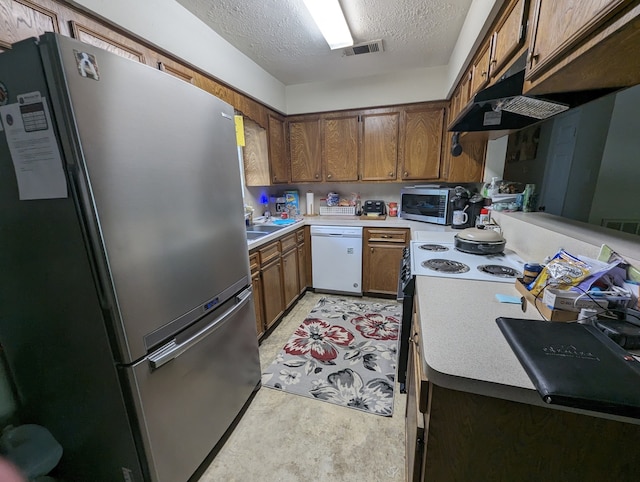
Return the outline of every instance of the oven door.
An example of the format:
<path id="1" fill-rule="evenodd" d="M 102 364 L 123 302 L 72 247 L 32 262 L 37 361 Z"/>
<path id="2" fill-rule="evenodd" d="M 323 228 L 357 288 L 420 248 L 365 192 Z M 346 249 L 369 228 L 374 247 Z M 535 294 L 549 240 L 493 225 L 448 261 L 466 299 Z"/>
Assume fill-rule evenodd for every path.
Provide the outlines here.
<path id="1" fill-rule="evenodd" d="M 410 252 L 407 248 L 400 263 L 400 272 L 398 282 L 398 290 L 397 297 L 398 301 L 402 301 L 402 313 L 399 350 L 398 355 L 398 381 L 400 385 L 400 393 L 406 393 L 407 366 L 408 362 L 409 343 L 409 339 L 413 314 L 413 301 L 415 289 L 415 277 L 411 273 L 411 267 Z"/>

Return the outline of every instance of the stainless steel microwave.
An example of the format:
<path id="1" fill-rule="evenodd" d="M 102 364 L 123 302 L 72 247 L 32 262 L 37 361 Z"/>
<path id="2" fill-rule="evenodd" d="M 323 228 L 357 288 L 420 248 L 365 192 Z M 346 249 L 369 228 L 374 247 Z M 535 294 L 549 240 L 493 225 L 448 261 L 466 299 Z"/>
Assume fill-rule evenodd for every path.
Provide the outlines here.
<path id="1" fill-rule="evenodd" d="M 452 206 L 450 202 L 453 195 L 454 190 L 449 188 L 427 187 L 416 186 L 414 187 L 406 187 L 401 190 L 400 217 L 411 220 L 420 221 L 444 225 L 450 225 L 452 220 Z"/>

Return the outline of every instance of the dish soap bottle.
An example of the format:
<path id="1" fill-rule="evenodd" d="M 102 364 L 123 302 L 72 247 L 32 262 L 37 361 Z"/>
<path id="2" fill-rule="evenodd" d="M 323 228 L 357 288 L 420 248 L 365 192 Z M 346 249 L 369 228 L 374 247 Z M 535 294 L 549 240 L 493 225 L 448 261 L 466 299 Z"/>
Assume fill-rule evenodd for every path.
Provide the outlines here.
<path id="1" fill-rule="evenodd" d="M 499 184 L 498 186 L 499 177 L 492 177 L 492 179 L 490 183 L 486 183 L 483 188 L 483 196 L 486 198 L 492 198 L 492 196 L 499 194 Z"/>

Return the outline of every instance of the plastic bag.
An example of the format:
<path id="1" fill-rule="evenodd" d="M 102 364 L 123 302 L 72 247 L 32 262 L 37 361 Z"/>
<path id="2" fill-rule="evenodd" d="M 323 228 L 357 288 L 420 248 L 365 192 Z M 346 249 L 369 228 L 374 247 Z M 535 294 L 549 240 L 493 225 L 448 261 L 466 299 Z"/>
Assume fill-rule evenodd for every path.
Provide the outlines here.
<path id="1" fill-rule="evenodd" d="M 567 289 L 577 285 L 591 273 L 591 268 L 587 263 L 570 254 L 564 250 L 560 250 L 547 264 L 543 269 L 539 276 L 533 282 L 529 290 L 537 297 L 545 288 L 550 287 L 558 289 Z"/>

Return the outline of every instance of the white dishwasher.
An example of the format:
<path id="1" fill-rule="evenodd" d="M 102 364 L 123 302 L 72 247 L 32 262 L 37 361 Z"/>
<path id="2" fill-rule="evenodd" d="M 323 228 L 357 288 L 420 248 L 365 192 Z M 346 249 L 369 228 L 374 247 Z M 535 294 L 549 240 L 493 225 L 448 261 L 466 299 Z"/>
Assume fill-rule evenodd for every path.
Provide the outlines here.
<path id="1" fill-rule="evenodd" d="M 318 291 L 339 292 L 362 295 L 362 227 L 332 226 L 311 226 L 312 276 L 312 284 L 314 289 Z"/>

